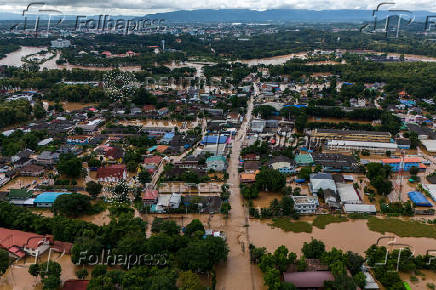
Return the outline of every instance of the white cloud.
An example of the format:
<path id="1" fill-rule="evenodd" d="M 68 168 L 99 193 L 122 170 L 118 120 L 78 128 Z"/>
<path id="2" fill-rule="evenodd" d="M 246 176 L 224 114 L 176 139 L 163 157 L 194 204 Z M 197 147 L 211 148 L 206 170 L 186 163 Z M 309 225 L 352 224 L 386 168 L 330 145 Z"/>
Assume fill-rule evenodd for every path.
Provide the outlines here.
<path id="1" fill-rule="evenodd" d="M 109 11 L 113 14 L 143 15 L 144 14 L 180 10 L 203 9 L 220 9 L 239 8 L 259 10 L 286 8 L 323 10 L 326 9 L 374 9 L 381 1 L 377 2 L 373 0 L 268 0 L 202 0 L 198 1 L 186 0 L 98 0 L 91 1 L 87 0 L 49 0 L 45 1 L 38 0 L 38 2 L 44 2 L 61 10 L 67 13 L 101 14 Z M 423 10 L 436 11 L 436 0 L 394 0 L 398 9 Z M 0 0 L 0 11 L 18 13 L 22 11 L 26 5 L 33 1 L 19 0 L 15 0 L 12 5 L 10 1 Z"/>

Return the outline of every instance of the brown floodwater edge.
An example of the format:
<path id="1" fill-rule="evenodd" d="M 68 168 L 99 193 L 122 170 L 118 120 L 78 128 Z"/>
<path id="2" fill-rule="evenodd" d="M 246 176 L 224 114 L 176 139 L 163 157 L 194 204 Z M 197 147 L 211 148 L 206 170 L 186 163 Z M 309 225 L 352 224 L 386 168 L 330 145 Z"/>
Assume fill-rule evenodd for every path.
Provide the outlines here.
<path id="1" fill-rule="evenodd" d="M 383 237 L 391 237 L 393 238 L 383 240 L 380 244 L 387 247 L 390 240 L 395 242 L 409 245 L 414 250 L 416 254 L 425 254 L 427 250 L 432 249 L 436 246 L 436 239 L 420 237 L 400 237 L 394 234 L 387 232 L 384 234 L 372 231 L 368 228 L 366 219 L 361 220 L 350 220 L 346 222 L 328 224 L 325 229 L 320 229 L 313 227 L 312 233 L 302 233 L 286 232 L 278 228 L 272 228 L 269 224 L 271 220 L 250 220 L 249 232 L 252 244 L 258 247 L 266 247 L 268 251 L 273 251 L 278 247 L 282 245 L 286 246 L 291 251 L 300 254 L 304 242 L 310 242 L 312 238 L 320 240 L 325 243 L 327 250 L 335 247 L 344 251 L 352 251 L 364 255 L 364 253 L 372 244 L 376 244 L 379 239 Z M 309 221 L 309 218 L 304 218 L 303 221 Z"/>

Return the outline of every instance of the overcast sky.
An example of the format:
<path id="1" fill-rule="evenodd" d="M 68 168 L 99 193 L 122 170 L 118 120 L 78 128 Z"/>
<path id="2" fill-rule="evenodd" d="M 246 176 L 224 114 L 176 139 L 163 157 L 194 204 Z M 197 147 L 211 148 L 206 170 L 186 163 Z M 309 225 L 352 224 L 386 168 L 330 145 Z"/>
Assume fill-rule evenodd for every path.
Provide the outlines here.
<path id="1" fill-rule="evenodd" d="M 395 2 L 398 9 L 421 10 L 427 10 L 436 12 L 436 0 L 382 0 L 378 1 L 370 0 L 267 0 L 166 0 L 54 0 L 38 0 L 34 1 L 18 0 L 0 0 L 0 12 L 4 12 L 21 13 L 26 6 L 32 2 L 45 2 L 48 8 L 60 10 L 67 14 L 72 14 L 77 13 L 90 15 L 101 14 L 109 14 L 140 15 L 179 10 L 204 9 L 218 9 L 239 8 L 259 10 L 284 8 L 307 9 L 323 10 L 326 9 L 375 9 L 378 3 L 387 2 Z"/>

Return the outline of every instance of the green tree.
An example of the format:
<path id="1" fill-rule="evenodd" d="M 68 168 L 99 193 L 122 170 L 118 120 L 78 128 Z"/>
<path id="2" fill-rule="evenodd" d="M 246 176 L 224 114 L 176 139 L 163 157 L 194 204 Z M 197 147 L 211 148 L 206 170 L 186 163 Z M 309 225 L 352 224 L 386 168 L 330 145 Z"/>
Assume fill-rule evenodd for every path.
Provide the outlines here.
<path id="1" fill-rule="evenodd" d="M 85 279 L 89 274 L 87 269 L 85 268 L 77 270 L 75 274 L 76 274 L 77 278 L 81 280 Z"/>
<path id="2" fill-rule="evenodd" d="M 57 165 L 58 172 L 72 178 L 79 178 L 82 172 L 82 161 L 78 158 L 72 154 L 62 154 L 60 158 L 59 162 Z"/>
<path id="3" fill-rule="evenodd" d="M 60 276 L 53 275 L 49 275 L 44 278 L 42 278 L 43 289 L 46 290 L 54 290 L 58 289 L 61 283 Z"/>
<path id="4" fill-rule="evenodd" d="M 226 202 L 222 202 L 220 210 L 220 212 L 226 216 L 228 216 L 229 213 L 231 209 L 231 206 L 229 202 L 225 201 Z"/>
<path id="5" fill-rule="evenodd" d="M 201 284 L 201 282 L 200 277 L 196 274 L 191 271 L 184 271 L 179 274 L 178 282 L 180 286 L 179 285 L 179 289 L 184 290 L 202 290 L 206 288 Z"/>
<path id="6" fill-rule="evenodd" d="M 141 171 L 138 175 L 138 179 L 141 184 L 144 185 L 147 183 L 151 182 L 151 176 L 149 172 L 145 170 L 141 170 Z"/>
<path id="7" fill-rule="evenodd" d="M 280 192 L 283 187 L 284 187 L 286 183 L 286 179 L 284 175 L 277 170 L 275 170 L 271 168 L 262 168 L 260 172 L 256 175 L 256 185 L 259 190 L 262 190 L 276 192 Z"/>
<path id="8" fill-rule="evenodd" d="M 40 269 L 40 265 L 38 264 L 31 264 L 29 267 L 28 271 L 31 276 L 35 277 L 39 276 Z"/>
<path id="9" fill-rule="evenodd" d="M 180 230 L 180 226 L 177 225 L 174 221 L 170 220 L 166 220 L 159 218 L 155 218 L 152 223 L 152 226 L 151 231 L 154 233 L 165 233 L 169 235 L 175 235 L 179 234 Z"/>
<path id="10" fill-rule="evenodd" d="M 412 166 L 409 171 L 412 176 L 416 176 L 418 174 L 419 170 L 420 169 L 415 166 Z"/>
<path id="11" fill-rule="evenodd" d="M 302 167 L 297 175 L 297 177 L 301 179 L 305 179 L 307 182 L 310 178 L 310 174 L 312 173 L 312 168 L 310 167 L 303 167 L 303 169 Z"/>
<path id="12" fill-rule="evenodd" d="M 280 274 L 279 270 L 272 268 L 270 268 L 265 272 L 264 277 L 264 282 L 265 286 L 267 286 L 269 290 L 279 290 L 281 285 L 280 278 Z"/>
<path id="13" fill-rule="evenodd" d="M 410 145 L 410 149 L 414 149 L 413 150 L 417 148 L 420 143 L 418 136 L 418 134 L 416 132 L 412 131 L 411 133 L 410 131 L 409 137 Z"/>
<path id="14" fill-rule="evenodd" d="M 102 184 L 94 182 L 95 181 L 90 181 L 86 183 L 86 186 L 85 190 L 93 197 L 97 197 L 101 192 L 103 187 Z"/>
<path id="15" fill-rule="evenodd" d="M 86 214 L 91 212 L 92 208 L 90 201 L 90 197 L 88 196 L 76 193 L 71 194 L 65 194 L 57 197 L 53 205 L 53 209 L 55 213 L 69 217 L 77 217 L 81 215 Z"/>
<path id="16" fill-rule="evenodd" d="M 310 243 L 305 242 L 302 248 L 302 253 L 303 251 L 304 256 L 310 259 L 320 259 L 322 255 L 325 251 L 325 246 L 323 242 L 315 239 L 312 239 Z"/>
<path id="17" fill-rule="evenodd" d="M 216 237 L 210 237 L 210 236 L 203 240 L 195 240 L 190 243 L 186 247 L 179 250 L 176 255 L 176 259 L 181 269 L 186 270 L 191 270 L 195 272 L 199 272 L 210 271 L 213 267 L 216 264 L 227 259 L 227 256 L 229 251 L 226 243 L 223 239 Z"/>
<path id="18" fill-rule="evenodd" d="M 364 289 L 366 284 L 366 278 L 363 272 L 359 272 L 353 276 L 353 279 L 355 283 L 360 289 Z"/>
<path id="19" fill-rule="evenodd" d="M 199 232 L 202 234 L 200 235 L 204 235 L 205 231 L 204 227 L 200 220 L 196 219 L 193 219 L 185 228 L 185 235 L 190 236 L 192 236 L 194 233 Z"/>
<path id="20" fill-rule="evenodd" d="M 5 250 L 1 248 L 0 249 L 0 275 L 2 275 L 5 273 L 9 266 L 9 253 Z"/>

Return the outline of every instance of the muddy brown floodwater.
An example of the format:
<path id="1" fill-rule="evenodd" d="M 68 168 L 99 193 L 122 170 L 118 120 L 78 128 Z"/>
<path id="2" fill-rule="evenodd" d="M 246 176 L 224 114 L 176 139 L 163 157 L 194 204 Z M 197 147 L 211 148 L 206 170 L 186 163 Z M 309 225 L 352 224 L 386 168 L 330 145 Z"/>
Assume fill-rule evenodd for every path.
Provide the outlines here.
<path id="1" fill-rule="evenodd" d="M 312 238 L 320 240 L 324 242 L 328 250 L 334 247 L 347 251 L 349 250 L 364 255 L 364 252 L 382 236 L 396 236 L 387 232 L 385 235 L 369 230 L 367 226 L 367 220 L 352 220 L 342 223 L 335 223 L 327 225 L 325 229 L 320 229 L 313 227 L 312 233 L 300 233 L 286 232 L 278 228 L 273 228 L 268 225 L 271 221 L 250 220 L 250 226 L 249 228 L 251 243 L 258 247 L 266 247 L 269 251 L 273 251 L 279 246 L 284 245 L 291 251 L 300 254 L 304 242 L 309 242 Z M 427 250 L 436 247 L 436 240 L 430 238 L 396 237 L 397 242 L 410 245 L 414 249 L 416 254 L 425 254 Z M 381 245 L 387 245 L 388 239 L 386 243 Z"/>

